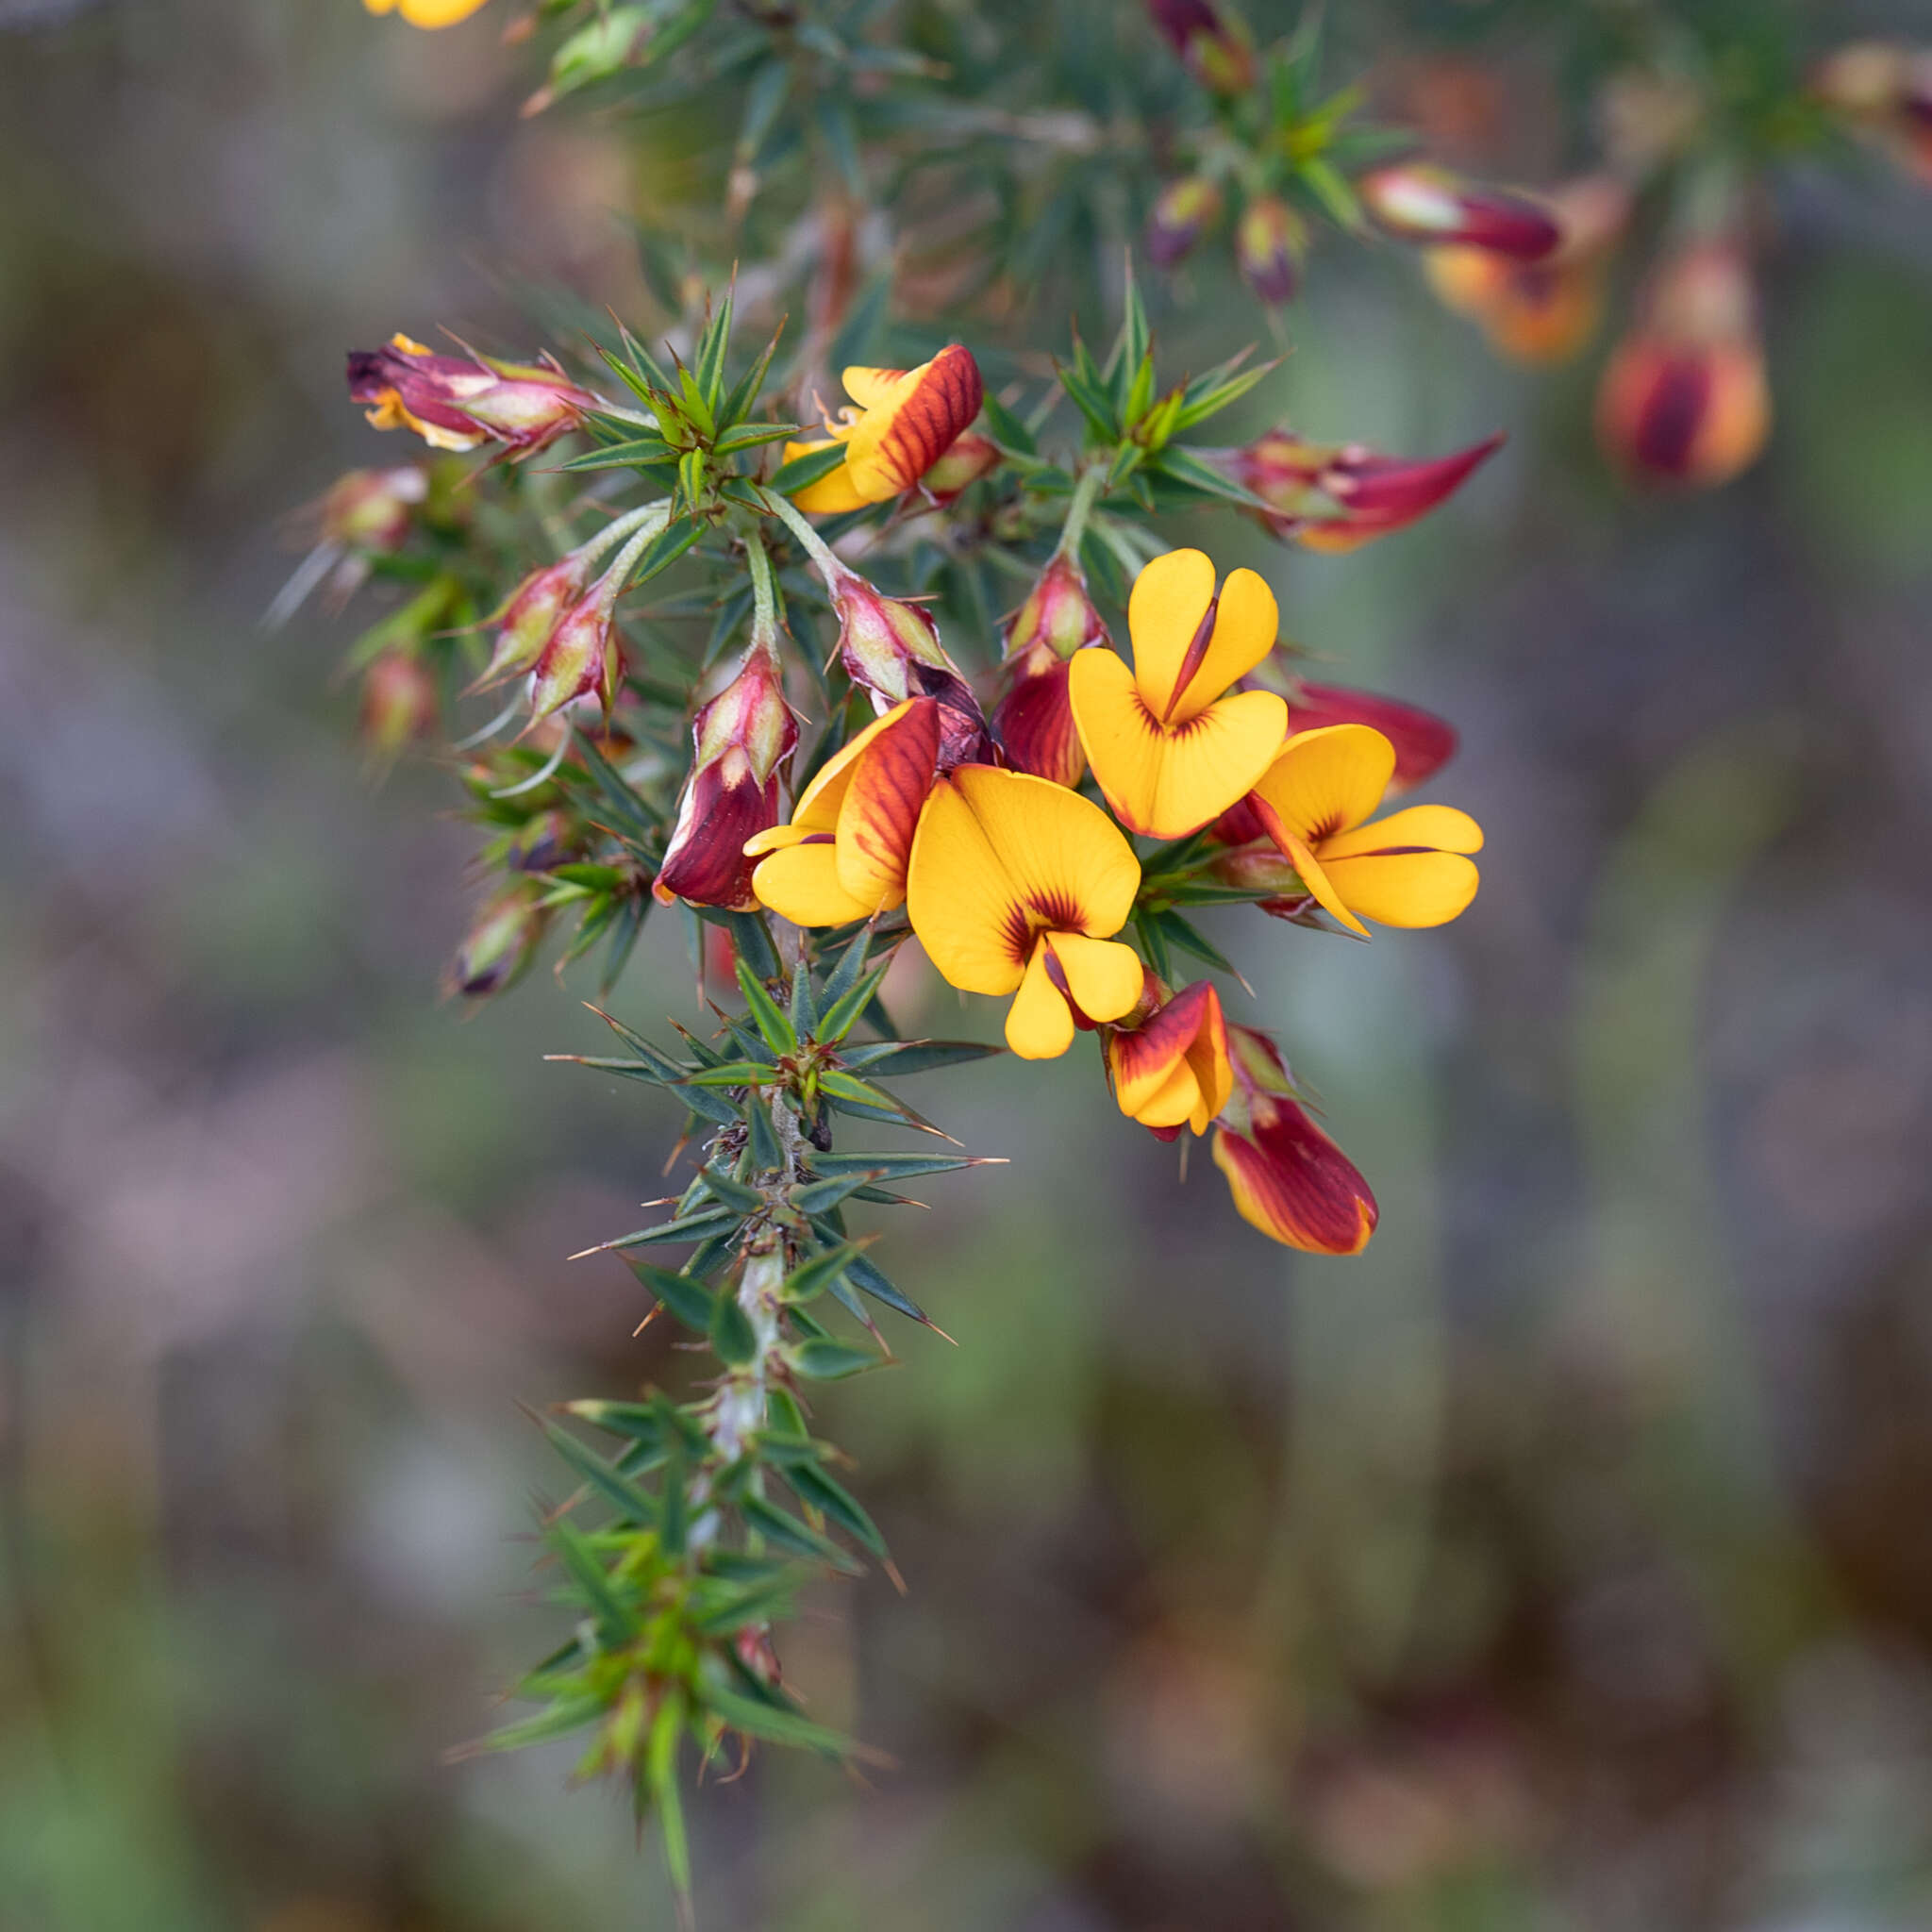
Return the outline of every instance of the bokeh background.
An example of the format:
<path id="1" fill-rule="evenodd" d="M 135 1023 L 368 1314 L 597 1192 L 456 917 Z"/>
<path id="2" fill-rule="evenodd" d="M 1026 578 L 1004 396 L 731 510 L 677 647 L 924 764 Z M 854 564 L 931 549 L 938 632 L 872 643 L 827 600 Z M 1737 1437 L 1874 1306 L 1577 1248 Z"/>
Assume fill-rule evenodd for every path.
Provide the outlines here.
<path id="1" fill-rule="evenodd" d="M 1545 377 L 1496 367 L 1395 251 L 1326 250 L 1249 418 L 1420 455 L 1507 426 L 1508 448 L 1432 522 L 1346 559 L 1213 537 L 1272 575 L 1291 630 L 1339 678 L 1417 696 L 1461 724 L 1465 749 L 1436 790 L 1489 826 L 1483 894 L 1457 926 L 1358 946 L 1251 921 L 1238 931 L 1257 995 L 1382 1200 L 1382 1231 L 1359 1262 L 1293 1257 L 1241 1227 L 1198 1152 L 1191 1174 L 1105 1105 L 1091 1062 L 971 1068 L 920 1100 L 1006 1167 L 941 1180 L 893 1266 L 959 1344 L 900 1334 L 901 1367 L 834 1390 L 821 1407 L 908 1580 L 827 1589 L 785 1649 L 800 1691 L 897 1760 L 866 1780 L 773 1755 L 694 1802 L 704 1924 L 814 1932 L 1254 1932 L 1307 1927 L 1875 1932 L 1932 1923 L 1932 197 L 1882 170 L 1784 177 L 1767 296 L 1778 425 L 1766 460 L 1718 496 L 1637 499 L 1607 478 L 1589 435 L 1592 361 Z M 670 1110 L 540 1056 L 597 1049 L 595 1024 L 544 974 L 474 1015 L 436 1000 L 438 971 L 468 917 L 467 833 L 433 769 L 366 783 L 327 616 L 267 637 L 257 622 L 289 568 L 280 520 L 346 466 L 401 456 L 341 400 L 341 353 L 400 327 L 526 344 L 525 279 L 649 315 L 620 212 L 681 191 L 677 128 L 639 151 L 608 124 L 517 121 L 525 75 L 490 23 L 423 38 L 343 0 L 0 0 L 0 1865 L 3 1932 L 562 1932 L 672 1924 L 657 1852 L 614 1790 L 568 1790 L 568 1752 L 445 1767 L 551 1631 L 532 1590 L 531 1507 L 557 1477 L 519 1406 L 687 1377 L 617 1263 L 562 1257 L 634 1224 L 676 1131 Z M 1159 325 L 1170 361 L 1200 368 L 1250 334 L 1252 309 L 1206 271 Z M 641 1025 L 696 1009 L 671 921 L 655 924 L 614 998 Z M 1502 66 L 1448 92 L 1501 88 L 1533 176 L 1554 121 L 1532 73 Z"/>

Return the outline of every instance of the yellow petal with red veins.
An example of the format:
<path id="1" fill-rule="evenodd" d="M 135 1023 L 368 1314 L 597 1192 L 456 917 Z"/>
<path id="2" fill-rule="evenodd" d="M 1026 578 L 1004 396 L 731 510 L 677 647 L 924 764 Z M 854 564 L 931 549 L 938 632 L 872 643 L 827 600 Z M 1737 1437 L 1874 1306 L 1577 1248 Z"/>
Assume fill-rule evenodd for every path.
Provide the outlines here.
<path id="1" fill-rule="evenodd" d="M 1125 840 L 1102 811 L 1078 794 L 1041 778 L 967 764 L 936 785 L 920 820 L 908 868 L 908 905 L 914 928 L 941 976 L 963 991 L 1000 993 L 1018 988 L 1041 929 L 1109 937 L 1126 924 L 1140 882 L 1140 866 Z"/>
<path id="2" fill-rule="evenodd" d="M 844 381 L 857 401 L 864 394 L 877 399 L 861 403 L 863 413 L 848 439 L 848 465 L 854 489 L 868 501 L 882 501 L 911 489 L 969 425 L 979 410 L 984 391 L 976 363 L 968 350 L 955 343 L 908 373 L 848 369 Z"/>
<path id="3" fill-rule="evenodd" d="M 1343 724 L 1299 733 L 1289 739 L 1255 789 L 1256 795 L 1274 809 L 1287 828 L 1313 846 L 1363 823 L 1378 805 L 1395 771 L 1395 753 L 1391 741 L 1372 727 L 1357 724 Z"/>
<path id="4" fill-rule="evenodd" d="M 1325 866 L 1341 858 L 1402 848 L 1416 848 L 1453 853 L 1473 854 L 1483 850 L 1483 830 L 1472 817 L 1457 808 L 1437 805 L 1422 805 L 1407 808 L 1322 841 L 1321 858 Z"/>
<path id="5" fill-rule="evenodd" d="M 1199 549 L 1177 549 L 1152 559 L 1140 573 L 1130 593 L 1128 619 L 1134 657 L 1134 679 L 1149 711 L 1159 720 L 1168 710 L 1175 681 L 1214 595 L 1216 577 L 1212 561 Z"/>
<path id="6" fill-rule="evenodd" d="M 1041 1059 L 1060 1057 L 1072 1044 L 1076 1027 L 1066 1001 L 1053 984 L 1046 966 L 1046 947 L 1043 943 L 1037 945 L 1006 1021 L 1005 1034 L 1008 1047 L 1019 1058 Z"/>
<path id="7" fill-rule="evenodd" d="M 1321 866 L 1334 892 L 1357 913 L 1389 926 L 1414 928 L 1438 925 L 1455 920 L 1472 901 L 1479 885 L 1478 868 L 1467 858 L 1451 852 L 1423 851 L 1322 859 Z"/>
<path id="8" fill-rule="evenodd" d="M 1274 648 L 1279 630 L 1277 600 L 1265 581 L 1251 570 L 1236 569 L 1222 586 L 1215 623 L 1206 653 L 1171 710 L 1168 722 L 1179 724 L 1198 714 L 1264 659 Z"/>
<path id="9" fill-rule="evenodd" d="M 1144 976 L 1142 962 L 1131 947 L 1121 942 L 1067 932 L 1052 932 L 1046 941 L 1066 980 L 1073 1001 L 1089 1019 L 1102 1023 L 1116 1020 L 1131 1010 L 1140 999 Z"/>
<path id="10" fill-rule="evenodd" d="M 1224 697 L 1175 728 L 1164 728 L 1151 713 L 1132 675 L 1118 656 L 1101 647 L 1076 653 L 1069 666 L 1069 699 L 1090 767 L 1115 814 L 1134 831 L 1162 840 L 1185 836 L 1218 817 L 1257 785 L 1281 747 L 1289 715 L 1285 702 L 1273 692 L 1250 691 Z"/>
<path id="11" fill-rule="evenodd" d="M 757 858 L 804 843 L 815 837 L 824 837 L 824 828 L 814 828 L 793 823 L 770 826 L 755 834 L 746 841 L 743 850 L 746 856 Z"/>
<path id="12" fill-rule="evenodd" d="M 792 812 L 792 824 L 806 830 L 829 832 L 839 828 L 841 811 L 858 763 L 882 737 L 904 718 L 915 704 L 932 701 L 908 698 L 876 719 L 825 762 L 799 795 Z"/>
<path id="13" fill-rule="evenodd" d="M 850 894 L 840 882 L 836 846 L 830 839 L 821 835 L 772 853 L 761 860 L 753 872 L 752 887 L 760 903 L 794 924 L 805 926 L 838 925 L 871 917 L 877 908 Z"/>
<path id="14" fill-rule="evenodd" d="M 940 708 L 935 700 L 921 696 L 893 708 L 855 741 L 856 758 L 850 765 L 837 821 L 837 859 L 840 883 L 854 899 L 868 903 L 874 911 L 892 909 L 904 902 L 908 860 L 919 820 L 934 781 L 941 740 Z"/>
<path id="15" fill-rule="evenodd" d="M 1174 1063 L 1158 1088 L 1134 1108 L 1127 1108 L 1123 1098 L 1123 1106 L 1140 1124 L 1151 1127 L 1168 1127 L 1189 1124 L 1203 1111 L 1200 1091 L 1194 1073 L 1186 1059 L 1182 1058 Z"/>

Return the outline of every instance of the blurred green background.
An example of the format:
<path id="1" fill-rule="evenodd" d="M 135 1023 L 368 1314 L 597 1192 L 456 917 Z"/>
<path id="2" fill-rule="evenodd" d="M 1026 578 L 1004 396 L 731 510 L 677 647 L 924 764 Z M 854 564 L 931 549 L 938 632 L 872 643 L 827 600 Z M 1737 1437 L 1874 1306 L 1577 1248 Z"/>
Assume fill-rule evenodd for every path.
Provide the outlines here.
<path id="1" fill-rule="evenodd" d="M 894 1269 L 960 1345 L 898 1333 L 903 1367 L 836 1390 L 822 1406 L 908 1583 L 828 1587 L 784 1649 L 800 1693 L 897 1760 L 866 1780 L 770 1755 L 694 1802 L 702 1924 L 803 1932 L 1267 1932 L 1267 1927 L 1859 1931 L 1932 1924 L 1932 199 L 1902 181 L 1797 171 L 1783 183 L 1766 294 L 1779 419 L 1767 459 L 1720 496 L 1636 500 L 1606 478 L 1588 431 L 1592 360 L 1545 377 L 1496 367 L 1395 251 L 1324 250 L 1249 419 L 1424 455 L 1506 425 L 1507 451 L 1430 523 L 1351 559 L 1309 558 L 1212 528 L 1216 556 L 1265 568 L 1326 675 L 1417 697 L 1460 724 L 1465 749 L 1435 790 L 1486 823 L 1483 893 L 1457 926 L 1356 946 L 1255 921 L 1229 925 L 1258 998 L 1382 1200 L 1382 1231 L 1357 1263 L 1293 1257 L 1239 1224 L 1201 1148 L 1190 1173 L 1107 1105 L 1090 1058 L 969 1069 L 914 1097 L 1006 1167 L 934 1183 L 931 1219 L 889 1229 Z M 556 1932 L 672 1924 L 658 1857 L 614 1790 L 568 1790 L 568 1751 L 445 1768 L 551 1628 L 529 1600 L 531 1499 L 557 1477 L 518 1406 L 688 1375 L 618 1264 L 561 1257 L 634 1224 L 676 1131 L 671 1111 L 539 1056 L 600 1049 L 594 1023 L 543 975 L 474 1016 L 436 1003 L 436 976 L 467 919 L 469 835 L 433 770 L 365 784 L 327 617 L 264 637 L 282 518 L 349 464 L 402 458 L 341 400 L 341 353 L 401 328 L 529 344 L 511 284 L 543 278 L 633 313 L 642 295 L 621 223 L 678 163 L 633 156 L 612 125 L 517 121 L 526 74 L 490 22 L 422 38 L 345 0 L 0 0 L 0 1927 L 6 1932 Z M 1201 368 L 1259 327 L 1208 271 L 1160 329 L 1171 362 Z M 641 1025 L 696 1014 L 673 921 L 655 922 L 615 1000 Z"/>

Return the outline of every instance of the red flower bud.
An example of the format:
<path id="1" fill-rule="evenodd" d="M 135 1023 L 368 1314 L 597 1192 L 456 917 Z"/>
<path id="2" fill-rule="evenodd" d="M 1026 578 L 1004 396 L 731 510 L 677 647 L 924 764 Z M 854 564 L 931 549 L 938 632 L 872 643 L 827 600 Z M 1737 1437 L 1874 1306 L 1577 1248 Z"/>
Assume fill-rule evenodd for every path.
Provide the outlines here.
<path id="1" fill-rule="evenodd" d="M 1357 192 L 1382 230 L 1399 240 L 1426 244 L 1447 243 L 1481 249 L 1526 261 L 1540 260 L 1556 251 L 1563 237 L 1557 222 L 1547 207 L 1524 194 L 1468 182 L 1442 168 L 1418 162 L 1406 162 L 1379 168 L 1356 182 Z"/>
<path id="2" fill-rule="evenodd" d="M 1388 737 L 1395 751 L 1395 770 L 1385 795 L 1396 795 L 1424 783 L 1455 755 L 1459 738 L 1453 725 L 1420 708 L 1383 695 L 1303 681 L 1289 698 L 1289 735 L 1345 723 L 1365 724 Z"/>
<path id="3" fill-rule="evenodd" d="M 1740 251 L 1729 242 L 1706 242 L 1683 250 L 1658 269 L 1644 300 L 1642 321 L 1618 346 L 1604 373 L 1597 400 L 1597 430 L 1606 448 L 1630 474 L 1643 480 L 1707 488 L 1727 481 L 1757 458 L 1770 430 L 1771 408 L 1750 277 Z"/>
<path id="4" fill-rule="evenodd" d="M 1450 456 L 1427 460 L 1387 457 L 1357 444 L 1332 446 L 1312 444 L 1285 429 L 1275 429 L 1241 449 L 1218 453 L 1223 466 L 1244 487 L 1269 504 L 1274 513 L 1262 519 L 1274 535 L 1324 552 L 1342 552 L 1412 524 L 1450 495 L 1505 440 L 1500 433 Z"/>
<path id="5" fill-rule="evenodd" d="M 580 598 L 589 566 L 580 555 L 573 553 L 554 563 L 538 569 L 525 577 L 499 610 L 497 641 L 490 663 L 478 683 L 478 689 L 531 669 L 539 660 L 562 620 Z"/>
<path id="6" fill-rule="evenodd" d="M 941 505 L 952 503 L 969 485 L 996 470 L 1002 459 L 998 445 L 987 437 L 969 431 L 961 434 L 922 478 L 924 493 Z"/>
<path id="7" fill-rule="evenodd" d="M 1056 554 L 1007 627 L 1003 678 L 1007 687 L 994 712 L 993 728 L 1011 766 L 1070 788 L 1078 785 L 1086 762 L 1068 696 L 1068 665 L 1076 651 L 1110 641 L 1076 560 Z"/>
<path id="8" fill-rule="evenodd" d="M 1190 254 L 1204 233 L 1219 220 L 1223 203 L 1220 190 L 1211 178 L 1196 175 L 1170 182 L 1162 189 L 1150 212 L 1146 240 L 1148 258 L 1158 267 L 1172 267 Z"/>
<path id="9" fill-rule="evenodd" d="M 1378 1208 L 1365 1179 L 1293 1096 L 1293 1084 L 1273 1042 L 1253 1029 L 1232 1025 L 1226 1031 L 1236 1091 L 1219 1119 L 1212 1158 L 1225 1175 L 1238 1211 L 1254 1226 L 1275 1241 L 1307 1252 L 1351 1256 L 1366 1245 L 1378 1222 Z"/>
<path id="10" fill-rule="evenodd" d="M 700 708 L 692 724 L 694 761 L 653 892 L 664 904 L 680 897 L 695 904 L 750 910 L 757 903 L 750 879 L 756 861 L 744 856 L 745 841 L 781 822 L 778 796 L 781 768 L 796 747 L 798 728 L 784 696 L 782 667 L 769 643 L 755 641 L 731 683 Z"/>
<path id="11" fill-rule="evenodd" d="M 855 574 L 843 571 L 830 584 L 831 602 L 841 623 L 839 656 L 851 681 L 867 692 L 878 716 L 913 695 L 935 697 L 941 708 L 941 773 L 948 772 L 961 762 L 987 762 L 991 744 L 976 696 L 940 641 L 936 623 L 922 607 L 886 596 Z"/>
<path id="12" fill-rule="evenodd" d="M 1141 1005 L 1118 1024 L 1104 1029 L 1105 1064 L 1120 1109 L 1163 1140 L 1172 1140 L 1187 1125 L 1198 1136 L 1230 1101 L 1235 1075 L 1229 1059 L 1229 1038 L 1218 995 L 1210 981 L 1198 981 L 1172 995 L 1156 974 L 1147 972 Z"/>
<path id="13" fill-rule="evenodd" d="M 521 455 L 541 448 L 578 424 L 580 412 L 596 399 L 568 380 L 555 364 L 516 364 L 475 356 L 465 358 L 440 355 L 398 333 L 382 350 L 350 352 L 347 374 L 351 399 L 369 405 L 368 421 L 377 428 L 413 427 L 432 447 L 461 452 L 496 440 Z"/>
<path id="14" fill-rule="evenodd" d="M 1256 67 L 1252 42 L 1244 24 L 1230 9 L 1210 0 L 1147 0 L 1154 24 L 1181 58 L 1188 72 L 1201 84 L 1215 92 L 1231 95 L 1244 92 L 1255 84 Z"/>
<path id="15" fill-rule="evenodd" d="M 1286 203 L 1272 195 L 1252 199 L 1243 209 L 1236 233 L 1237 260 L 1242 275 L 1257 297 L 1276 307 L 1292 299 L 1298 285 L 1300 265 L 1307 245 L 1307 225 Z"/>

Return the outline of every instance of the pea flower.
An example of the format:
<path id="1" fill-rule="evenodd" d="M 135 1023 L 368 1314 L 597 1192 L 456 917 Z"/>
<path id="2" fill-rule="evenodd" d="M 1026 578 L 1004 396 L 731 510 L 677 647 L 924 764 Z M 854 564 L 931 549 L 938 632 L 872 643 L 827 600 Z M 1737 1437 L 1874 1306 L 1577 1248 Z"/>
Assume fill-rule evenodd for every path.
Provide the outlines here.
<path id="1" fill-rule="evenodd" d="M 1605 370 L 1597 398 L 1597 433 L 1609 454 L 1639 479 L 1700 488 L 1723 484 L 1749 465 L 1760 452 L 1770 429 L 1771 406 L 1748 268 L 1739 245 L 1726 240 L 1694 243 L 1666 261 L 1652 281 L 1638 327 L 1617 347 Z"/>
<path id="2" fill-rule="evenodd" d="M 780 769 L 795 748 L 798 728 L 784 696 L 782 666 L 769 640 L 756 638 L 731 682 L 700 708 L 692 724 L 694 762 L 680 799 L 677 816 L 653 891 L 661 904 L 680 897 L 693 903 L 748 911 L 757 904 L 746 843 L 777 822 Z"/>
<path id="3" fill-rule="evenodd" d="M 1390 741 L 1394 752 L 1394 769 L 1384 795 L 1394 796 L 1423 784 L 1453 758 L 1460 740 L 1454 726 L 1427 710 L 1387 696 L 1303 679 L 1287 697 L 1290 737 L 1341 723 L 1371 725 Z M 1217 862 L 1216 872 L 1228 883 L 1248 885 L 1278 880 L 1286 891 L 1296 883 L 1291 868 L 1272 846 L 1262 854 L 1231 854 Z M 1267 830 L 1249 800 L 1237 802 L 1215 822 L 1214 837 L 1229 847 L 1241 848 L 1268 838 Z"/>
<path id="4" fill-rule="evenodd" d="M 953 445 L 979 412 L 984 390 L 976 363 L 968 349 L 955 343 L 910 371 L 852 366 L 841 377 L 854 407 L 841 408 L 838 425 L 826 423 L 826 437 L 786 443 L 785 460 L 842 443 L 845 458 L 826 475 L 794 493 L 792 502 L 811 513 L 841 513 L 889 500 L 912 489 Z"/>
<path id="5" fill-rule="evenodd" d="M 1460 244 L 1532 262 L 1550 256 L 1561 242 L 1561 230 L 1549 209 L 1528 195 L 1470 182 L 1441 167 L 1410 160 L 1376 169 L 1355 182 L 1357 192 L 1378 226 L 1396 239 L 1425 244 Z"/>
<path id="6" fill-rule="evenodd" d="M 1212 92 L 1232 96 L 1245 92 L 1255 84 L 1256 71 L 1254 51 L 1245 25 L 1231 9 L 1211 0 L 1149 0 L 1149 11 L 1158 29 L 1173 47 L 1190 75 Z"/>
<path id="7" fill-rule="evenodd" d="M 1187 1125 L 1198 1137 L 1230 1101 L 1234 1078 L 1229 1057 L 1228 1033 L 1217 991 L 1210 982 L 1198 981 L 1173 994 L 1150 970 L 1144 975 L 1141 999 L 1132 1012 L 1106 1032 L 1105 1052 L 1108 1077 L 1122 1112 L 1168 1141 Z"/>
<path id="8" fill-rule="evenodd" d="M 1556 363 L 1572 357 L 1594 333 L 1602 313 L 1608 258 L 1630 212 L 1630 191 L 1610 175 L 1592 175 L 1553 190 L 1548 199 L 1562 233 L 1558 248 L 1542 261 L 1524 262 L 1481 248 L 1455 245 L 1426 249 L 1424 265 L 1430 285 L 1444 306 L 1475 321 L 1496 352 L 1524 363 Z"/>
<path id="9" fill-rule="evenodd" d="M 379 16 L 398 9 L 404 21 L 419 28 L 435 29 L 458 24 L 481 8 L 487 0 L 363 0 L 367 10 Z"/>
<path id="10" fill-rule="evenodd" d="M 800 794 L 789 823 L 760 830 L 745 843 L 745 854 L 758 861 L 751 883 L 758 901 L 799 926 L 840 925 L 894 908 L 906 901 L 908 860 L 922 810 L 937 776 L 942 731 L 941 705 L 933 697 L 910 697 L 873 722 L 823 767 Z"/>
<path id="11" fill-rule="evenodd" d="M 1252 787 L 1281 746 L 1286 722 L 1286 704 L 1273 691 L 1230 691 L 1274 646 L 1278 617 L 1275 599 L 1263 579 L 1244 568 L 1231 573 L 1217 597 L 1214 564 L 1203 552 L 1183 548 L 1153 559 L 1139 575 L 1128 601 L 1133 669 L 1112 650 L 1078 651 L 1068 668 L 1073 715 L 1092 774 L 1117 817 L 1133 831 L 1163 840 L 1185 836 L 1216 818 Z"/>
<path id="12" fill-rule="evenodd" d="M 1007 627 L 1003 675 L 1008 686 L 993 714 L 993 728 L 1011 766 L 1065 786 L 1076 787 L 1087 765 L 1069 698 L 1069 666 L 1076 651 L 1109 643 L 1108 634 L 1090 596 L 1084 574 L 1074 558 L 1056 553 Z"/>
<path id="13" fill-rule="evenodd" d="M 1506 440 L 1500 432 L 1452 455 L 1426 460 L 1383 456 L 1360 444 L 1317 445 L 1280 426 L 1241 448 L 1214 453 L 1219 466 L 1271 508 L 1258 517 L 1275 536 L 1323 553 L 1342 553 L 1413 524 L 1451 495 Z"/>
<path id="14" fill-rule="evenodd" d="M 495 440 L 520 455 L 540 450 L 577 424 L 580 412 L 596 399 L 569 380 L 555 363 L 518 364 L 473 355 L 468 358 L 440 355 L 398 332 L 382 350 L 350 352 L 346 373 L 351 399 L 369 405 L 368 421 L 378 429 L 413 428 L 431 447 L 459 453 Z"/>
<path id="15" fill-rule="evenodd" d="M 1342 1256 L 1360 1253 L 1379 1221 L 1377 1204 L 1364 1178 L 1297 1100 L 1286 1068 L 1272 1041 L 1257 1031 L 1237 1025 L 1228 1028 L 1234 1091 L 1219 1116 L 1211 1155 L 1226 1178 L 1237 1211 L 1262 1234 L 1300 1251 Z"/>
<path id="16" fill-rule="evenodd" d="M 1141 998 L 1144 969 L 1132 948 L 1112 939 L 1128 919 L 1140 883 L 1141 867 L 1125 839 L 1100 809 L 1076 792 L 1032 775 L 969 763 L 937 782 L 919 823 L 908 874 L 908 907 L 911 924 L 936 969 L 960 991 L 1015 996 L 1005 1024 L 1006 1041 L 1014 1053 L 1028 1059 L 1057 1058 L 1072 1044 L 1077 1020 L 1091 1024 L 1121 1019 Z"/>
<path id="17" fill-rule="evenodd" d="M 1384 734 L 1365 724 L 1342 724 L 1296 734 L 1284 745 L 1247 800 L 1280 852 L 1291 863 L 1307 896 L 1357 935 L 1368 938 L 1361 915 L 1396 927 L 1426 927 L 1457 918 L 1475 895 L 1480 876 L 1469 855 L 1482 850 L 1481 828 L 1466 813 L 1440 805 L 1412 806 L 1373 824 L 1367 823 L 1387 791 L 1395 771 L 1395 748 Z"/>

